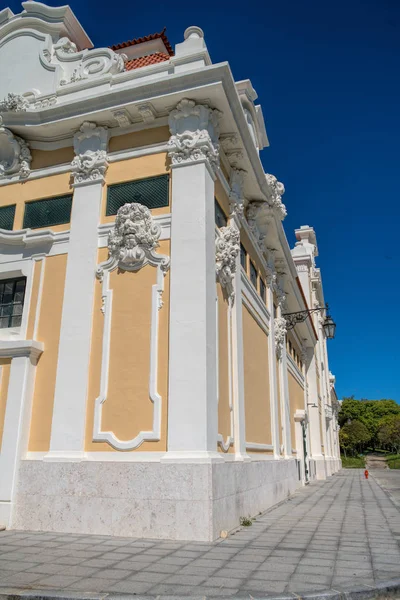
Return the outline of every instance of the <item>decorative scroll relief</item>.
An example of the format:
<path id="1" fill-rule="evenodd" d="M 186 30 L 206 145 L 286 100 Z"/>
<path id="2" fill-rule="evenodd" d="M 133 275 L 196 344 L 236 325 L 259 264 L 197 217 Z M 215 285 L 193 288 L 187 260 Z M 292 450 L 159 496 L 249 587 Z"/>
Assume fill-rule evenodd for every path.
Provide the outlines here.
<path id="1" fill-rule="evenodd" d="M 220 111 L 211 108 L 206 105 L 201 105 L 192 100 L 187 99 L 183 99 L 169 115 L 169 124 L 171 135 L 169 142 L 169 150 L 168 154 L 172 161 L 172 165 L 179 165 L 188 164 L 196 162 L 206 162 L 214 172 L 219 164 L 219 141 L 218 143 L 219 131 L 218 122 L 222 115 Z"/>
<path id="2" fill-rule="evenodd" d="M 28 177 L 30 173 L 31 155 L 28 144 L 21 138 L 15 135 L 8 129 L 1 125 L 2 121 L 0 116 L 0 179 L 18 173 L 21 179 L 24 179 Z"/>
<path id="3" fill-rule="evenodd" d="M 79 130 L 74 137 L 74 148 L 76 155 L 71 164 L 72 177 L 75 185 L 90 183 L 97 180 L 102 181 L 108 167 L 107 158 L 108 131 L 106 127 L 99 127 L 94 123 L 84 122 Z"/>
<path id="4" fill-rule="evenodd" d="M 287 215 L 287 211 L 285 206 L 282 201 L 282 197 L 285 191 L 284 185 L 280 182 L 277 179 L 274 175 L 270 174 L 266 174 L 266 178 L 269 188 L 270 193 L 269 198 L 271 205 L 276 211 L 282 221 Z"/>
<path id="5" fill-rule="evenodd" d="M 282 353 L 285 346 L 287 329 L 286 322 L 285 318 L 281 317 L 277 317 L 274 321 L 275 340 L 275 344 L 276 352 L 278 359 L 282 359 Z"/>
<path id="6" fill-rule="evenodd" d="M 118 211 L 114 228 L 110 233 L 108 242 L 109 256 L 107 260 L 99 265 L 96 273 L 97 277 L 102 283 L 102 312 L 104 316 L 104 328 L 103 335 L 100 395 L 95 402 L 95 407 L 93 441 L 106 442 L 118 450 L 132 450 L 138 447 L 145 441 L 159 441 L 161 436 L 161 405 L 162 399 L 157 390 L 158 370 L 158 345 L 159 311 L 162 307 L 162 295 L 164 288 L 164 278 L 170 266 L 170 260 L 168 256 L 157 253 L 158 241 L 161 234 L 161 229 L 154 221 L 148 208 L 138 203 L 132 203 L 123 205 Z M 153 411 L 153 426 L 151 431 L 142 431 L 133 439 L 126 441 L 119 440 L 112 431 L 102 431 L 101 425 L 103 404 L 107 401 L 110 353 L 112 303 L 113 292 L 110 288 L 110 273 L 117 268 L 122 272 L 136 272 L 148 264 L 157 268 L 157 283 L 152 286 L 150 371 L 149 386 L 149 397 L 154 406 Z"/>
<path id="7" fill-rule="evenodd" d="M 53 64 L 59 64 L 62 69 L 62 75 L 59 81 L 59 85 L 63 86 L 83 80 L 96 78 L 105 74 L 109 74 L 113 75 L 124 71 L 125 67 L 126 55 L 122 54 L 118 54 L 107 48 L 98 48 L 90 50 L 85 50 L 78 52 L 75 44 L 65 37 L 59 40 L 53 47 L 52 52 L 47 54 L 46 59 Z"/>
<path id="8" fill-rule="evenodd" d="M 216 276 L 221 285 L 224 289 L 229 299 L 231 305 L 234 301 L 234 292 L 233 281 L 236 270 L 236 261 L 240 248 L 240 235 L 239 231 L 235 225 L 219 228 L 219 235 L 216 239 Z"/>

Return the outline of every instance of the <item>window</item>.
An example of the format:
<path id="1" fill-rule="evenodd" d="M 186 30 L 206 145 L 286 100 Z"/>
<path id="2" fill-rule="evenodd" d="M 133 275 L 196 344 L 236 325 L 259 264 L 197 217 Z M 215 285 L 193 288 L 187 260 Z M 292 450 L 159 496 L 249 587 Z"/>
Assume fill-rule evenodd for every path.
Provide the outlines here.
<path id="1" fill-rule="evenodd" d="M 22 277 L 23 278 L 17 278 L 5 280 L 0 280 L 0 329 L 20 326 L 22 319 L 22 312 L 25 294 L 26 278 Z"/>
<path id="2" fill-rule="evenodd" d="M 260 277 L 260 293 L 261 297 L 265 304 L 266 300 L 266 286 L 263 280 Z"/>
<path id="3" fill-rule="evenodd" d="M 23 228 L 39 228 L 68 223 L 70 222 L 70 218 L 72 205 L 72 195 L 67 195 L 65 196 L 55 197 L 26 203 L 23 224 Z"/>
<path id="4" fill-rule="evenodd" d="M 289 352 L 290 356 L 292 352 L 292 345 L 290 340 L 289 342 Z"/>
<path id="5" fill-rule="evenodd" d="M 106 216 L 115 215 L 120 207 L 127 203 L 139 203 L 150 209 L 165 207 L 169 205 L 169 178 L 167 174 L 162 176 L 152 177 L 109 186 L 107 190 L 107 197 Z"/>
<path id="6" fill-rule="evenodd" d="M 246 272 L 247 272 L 247 253 L 243 245 L 241 243 L 240 245 L 240 257 L 241 265 Z"/>
<path id="7" fill-rule="evenodd" d="M 255 266 L 251 260 L 250 263 L 250 279 L 255 288 L 257 289 L 257 270 Z"/>
<path id="8" fill-rule="evenodd" d="M 224 212 L 221 207 L 217 200 L 215 198 L 215 222 L 218 228 L 225 227 L 227 224 L 227 219 Z"/>
<path id="9" fill-rule="evenodd" d="M 13 229 L 16 205 L 10 205 L 8 206 L 0 207 L 0 229 L 11 230 Z"/>

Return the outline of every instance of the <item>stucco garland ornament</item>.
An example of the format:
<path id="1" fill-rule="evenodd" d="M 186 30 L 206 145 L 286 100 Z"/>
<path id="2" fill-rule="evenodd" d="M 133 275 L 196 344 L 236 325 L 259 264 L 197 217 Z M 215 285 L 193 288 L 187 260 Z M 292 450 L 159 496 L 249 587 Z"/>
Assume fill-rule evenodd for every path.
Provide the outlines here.
<path id="1" fill-rule="evenodd" d="M 27 99 L 22 96 L 17 94 L 9 93 L 6 97 L 0 104 L 0 112 L 25 112 L 30 104 Z"/>
<path id="2" fill-rule="evenodd" d="M 276 211 L 282 221 L 287 215 L 286 205 L 282 202 L 282 197 L 285 192 L 285 188 L 283 184 L 277 180 L 277 179 L 274 175 L 266 173 L 266 179 L 269 187 L 270 193 L 269 198 L 271 205 Z"/>
<path id="3" fill-rule="evenodd" d="M 108 166 L 107 159 L 107 153 L 103 150 L 99 150 L 94 152 L 89 151 L 74 158 L 71 164 L 71 168 L 75 183 L 82 183 L 88 181 L 100 180 L 104 178 Z"/>
<path id="4" fill-rule="evenodd" d="M 216 241 L 216 276 L 221 285 L 225 290 L 229 299 L 233 304 L 234 300 L 234 294 L 233 281 L 236 270 L 236 261 L 240 248 L 240 234 L 238 228 L 233 225 L 220 228 L 219 231 L 220 235 L 217 236 Z"/>
<path id="5" fill-rule="evenodd" d="M 286 321 L 284 317 L 278 317 L 274 319 L 275 344 L 276 353 L 278 358 L 281 359 L 284 346 L 286 342 L 287 326 Z"/>
<path id="6" fill-rule="evenodd" d="M 117 267 L 122 271 L 136 271 L 149 263 L 155 266 L 159 265 L 164 276 L 170 267 L 169 257 L 155 253 L 159 245 L 158 241 L 161 234 L 161 228 L 153 220 L 150 210 L 146 207 L 138 203 L 127 203 L 118 209 L 114 227 L 109 234 L 108 243 L 109 256 L 108 260 L 100 265 L 97 271 L 97 277 L 102 280 L 104 269 L 112 270 Z"/>

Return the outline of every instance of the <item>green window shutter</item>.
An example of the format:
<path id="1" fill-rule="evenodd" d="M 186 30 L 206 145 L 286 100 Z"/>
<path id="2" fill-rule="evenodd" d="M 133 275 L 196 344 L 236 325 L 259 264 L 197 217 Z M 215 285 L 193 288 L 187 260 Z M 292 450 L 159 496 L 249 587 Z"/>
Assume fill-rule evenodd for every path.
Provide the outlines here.
<path id="1" fill-rule="evenodd" d="M 11 230 L 13 229 L 15 212 L 16 208 L 16 205 L 8 205 L 10 206 L 0 207 L 0 229 Z"/>
<path id="2" fill-rule="evenodd" d="M 107 192 L 107 199 L 106 216 L 115 215 L 120 207 L 127 203 L 139 203 L 150 209 L 165 207 L 169 205 L 169 175 L 164 175 L 109 186 Z"/>
<path id="3" fill-rule="evenodd" d="M 26 203 L 25 208 L 23 227 L 26 228 L 37 228 L 69 223 L 70 219 L 72 204 L 72 195 L 67 195 L 65 196 L 55 197 Z"/>

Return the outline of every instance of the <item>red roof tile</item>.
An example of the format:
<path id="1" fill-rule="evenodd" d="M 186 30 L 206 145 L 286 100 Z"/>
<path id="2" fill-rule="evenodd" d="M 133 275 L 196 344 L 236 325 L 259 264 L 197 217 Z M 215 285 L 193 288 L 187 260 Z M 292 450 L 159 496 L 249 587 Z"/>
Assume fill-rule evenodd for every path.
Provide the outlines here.
<path id="1" fill-rule="evenodd" d="M 135 45 L 150 41 L 161 38 L 170 56 L 173 56 L 174 54 L 173 50 L 165 33 L 166 29 L 165 27 L 160 33 L 151 34 L 143 37 L 134 39 L 129 41 L 114 45 L 110 47 L 114 51 L 129 47 Z"/>
<path id="2" fill-rule="evenodd" d="M 130 60 L 125 63 L 125 69 L 127 71 L 167 61 L 171 58 L 168 54 L 158 52 L 146 56 L 140 57 Z"/>

